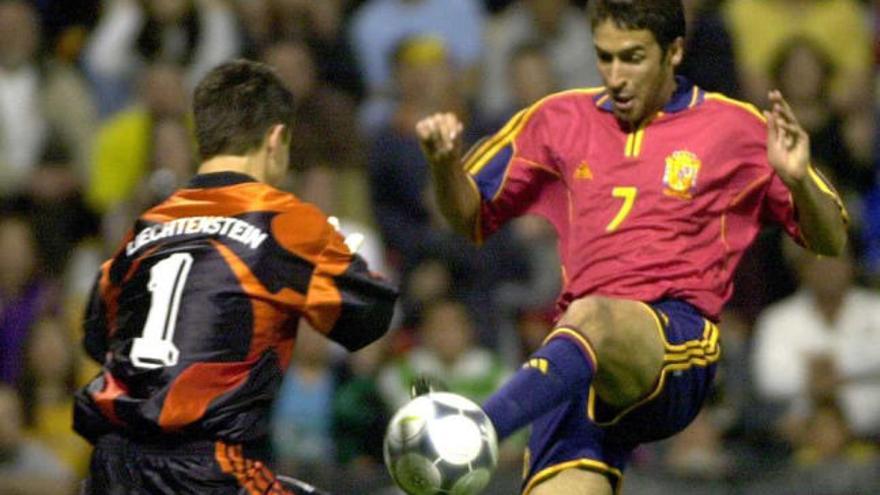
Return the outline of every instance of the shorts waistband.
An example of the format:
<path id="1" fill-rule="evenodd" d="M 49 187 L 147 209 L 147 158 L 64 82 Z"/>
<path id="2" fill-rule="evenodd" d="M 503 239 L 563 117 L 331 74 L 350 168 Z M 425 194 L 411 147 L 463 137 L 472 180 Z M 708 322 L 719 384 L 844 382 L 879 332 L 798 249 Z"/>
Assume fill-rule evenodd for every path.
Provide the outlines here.
<path id="1" fill-rule="evenodd" d="M 135 438 L 117 433 L 108 433 L 100 437 L 96 443 L 96 447 L 112 452 L 136 451 L 146 454 L 177 455 L 206 455 L 213 456 L 216 449 L 217 440 L 201 439 L 193 439 L 182 437 L 156 437 L 152 438 L 142 437 Z"/>

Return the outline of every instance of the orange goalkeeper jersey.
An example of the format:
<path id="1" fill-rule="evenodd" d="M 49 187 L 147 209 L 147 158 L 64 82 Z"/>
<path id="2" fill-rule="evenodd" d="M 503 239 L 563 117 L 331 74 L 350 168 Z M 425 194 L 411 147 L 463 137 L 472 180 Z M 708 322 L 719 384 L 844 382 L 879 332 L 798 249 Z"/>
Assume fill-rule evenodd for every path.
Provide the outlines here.
<path id="1" fill-rule="evenodd" d="M 362 258 L 351 253 L 322 212 L 291 195 L 241 174 L 225 172 L 196 176 L 188 186 L 140 216 L 114 257 L 103 264 L 86 310 L 84 343 L 89 354 L 103 365 L 101 373 L 77 394 L 74 428 L 92 442 L 103 433 L 117 431 L 136 436 L 179 434 L 194 438 L 216 438 L 240 443 L 266 438 L 268 413 L 293 350 L 299 320 L 304 317 L 315 329 L 353 351 L 379 338 L 388 328 L 397 291 L 369 271 Z"/>

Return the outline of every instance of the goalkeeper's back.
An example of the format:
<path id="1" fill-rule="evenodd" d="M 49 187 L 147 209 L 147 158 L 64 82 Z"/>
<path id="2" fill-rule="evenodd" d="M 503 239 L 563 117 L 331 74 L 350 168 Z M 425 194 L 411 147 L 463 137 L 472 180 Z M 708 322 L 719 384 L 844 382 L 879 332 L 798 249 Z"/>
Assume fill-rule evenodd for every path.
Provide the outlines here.
<path id="1" fill-rule="evenodd" d="M 90 440 L 110 430 L 137 436 L 175 434 L 245 443 L 265 436 L 268 411 L 289 360 L 301 316 L 315 328 L 352 351 L 376 339 L 387 329 L 395 296 L 394 290 L 368 272 L 364 261 L 350 252 L 322 212 L 291 195 L 236 172 L 197 175 L 188 186 L 142 215 L 114 257 L 103 264 L 87 310 L 85 344 L 88 353 L 104 366 L 101 374 L 77 395 L 75 428 Z"/>

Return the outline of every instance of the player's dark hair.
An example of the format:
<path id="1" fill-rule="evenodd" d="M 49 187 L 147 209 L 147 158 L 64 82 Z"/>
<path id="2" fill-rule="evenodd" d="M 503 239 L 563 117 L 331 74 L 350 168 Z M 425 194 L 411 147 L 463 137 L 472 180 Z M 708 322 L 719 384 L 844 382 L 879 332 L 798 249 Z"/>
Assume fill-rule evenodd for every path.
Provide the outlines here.
<path id="1" fill-rule="evenodd" d="M 593 0 L 589 9 L 589 13 L 591 25 L 594 30 L 603 22 L 610 20 L 619 28 L 631 30 L 648 30 L 653 34 L 660 47 L 664 52 L 677 37 L 685 37 L 686 31 L 686 23 L 683 6 L 681 0 Z"/>
<path id="2" fill-rule="evenodd" d="M 260 147 L 266 135 L 274 125 L 284 124 L 288 133 L 293 119 L 294 107 L 293 95 L 270 67 L 264 64 L 246 60 L 237 60 L 222 64 L 208 73 L 195 89 L 193 104 L 196 137 L 201 158 L 205 160 L 221 154 L 242 155 Z"/>

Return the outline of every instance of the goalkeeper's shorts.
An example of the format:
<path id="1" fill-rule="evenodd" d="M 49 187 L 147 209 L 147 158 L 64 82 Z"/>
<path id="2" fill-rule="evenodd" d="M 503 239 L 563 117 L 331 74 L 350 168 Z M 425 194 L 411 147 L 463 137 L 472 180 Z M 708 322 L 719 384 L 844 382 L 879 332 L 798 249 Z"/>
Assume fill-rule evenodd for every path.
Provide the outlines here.
<path id="1" fill-rule="evenodd" d="M 247 446 L 216 441 L 151 441 L 135 440 L 116 434 L 107 434 L 98 439 L 91 459 L 89 477 L 82 485 L 81 495 L 162 495 L 199 494 L 232 495 L 305 495 L 321 493 L 308 485 L 290 478 L 276 476 L 266 463 L 266 449 L 261 446 Z"/>

